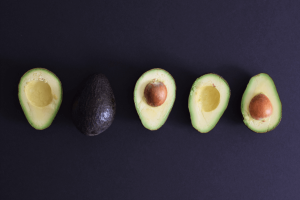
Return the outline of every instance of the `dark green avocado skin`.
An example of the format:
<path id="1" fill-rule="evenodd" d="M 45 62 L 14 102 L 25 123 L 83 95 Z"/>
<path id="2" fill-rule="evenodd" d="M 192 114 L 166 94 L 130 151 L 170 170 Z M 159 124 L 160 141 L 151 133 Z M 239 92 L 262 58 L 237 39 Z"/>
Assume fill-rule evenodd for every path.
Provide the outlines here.
<path id="1" fill-rule="evenodd" d="M 72 118 L 75 125 L 83 134 L 90 136 L 94 136 L 99 134 L 105 131 L 113 122 L 116 111 L 116 103 L 114 95 L 112 89 L 108 80 L 103 74 L 96 74 L 87 78 L 85 82 L 80 86 L 78 91 L 74 99 L 72 110 Z"/>

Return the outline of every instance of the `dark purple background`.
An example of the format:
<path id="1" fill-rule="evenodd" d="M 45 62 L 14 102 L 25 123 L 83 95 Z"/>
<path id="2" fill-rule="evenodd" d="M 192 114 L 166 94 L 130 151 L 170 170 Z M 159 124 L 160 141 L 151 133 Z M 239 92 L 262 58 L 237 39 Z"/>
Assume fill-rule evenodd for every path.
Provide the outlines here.
<path id="1" fill-rule="evenodd" d="M 114 1 L 110 0 L 88 1 L 54 1 L 27 3 L 23 1 L 2 0 L 0 4 L 0 21 L 1 98 L 0 121 L 1 125 L 0 144 L 0 199 L 50 199 L 121 199 L 151 200 L 156 199 L 192 199 L 295 200 L 300 199 L 300 124 L 299 120 L 300 50 L 300 1 L 261 0 L 251 1 L 242 0 L 168 1 Z M 104 73 L 110 81 L 117 101 L 117 114 L 114 122 L 108 130 L 96 137 L 87 137 L 80 133 L 72 123 L 70 115 L 71 103 L 79 83 L 92 73 Z M 17 90 L 20 77 L 28 70 L 37 67 L 44 67 L 54 72 L 61 80 L 64 92 L 62 105 L 52 125 L 47 130 L 37 131 L 32 128 L 26 120 L 18 101 Z M 133 103 L 133 90 L 138 77 L 147 70 L 158 67 L 163 68 L 172 74 L 177 84 L 177 97 L 170 116 L 162 128 L 154 132 L 146 130 L 140 122 Z M 241 97 L 250 77 L 262 72 L 268 73 L 274 80 L 283 105 L 283 117 L 279 126 L 270 133 L 258 134 L 251 131 L 243 124 L 240 108 Z M 231 98 L 227 109 L 215 128 L 207 134 L 200 134 L 191 126 L 187 103 L 190 88 L 197 77 L 210 72 L 217 73 L 226 79 L 231 89 Z"/>

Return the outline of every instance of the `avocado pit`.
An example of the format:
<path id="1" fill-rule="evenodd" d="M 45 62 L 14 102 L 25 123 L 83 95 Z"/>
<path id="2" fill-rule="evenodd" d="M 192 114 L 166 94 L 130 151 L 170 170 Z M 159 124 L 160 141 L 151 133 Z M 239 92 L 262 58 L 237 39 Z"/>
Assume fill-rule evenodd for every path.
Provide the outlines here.
<path id="1" fill-rule="evenodd" d="M 249 105 L 249 110 L 251 117 L 255 119 L 256 120 L 260 120 L 268 117 L 272 115 L 273 109 L 272 104 L 268 97 L 266 95 L 262 94 L 257 94 L 259 95 L 254 96 L 251 101 Z"/>
<path id="2" fill-rule="evenodd" d="M 144 94 L 147 104 L 153 107 L 157 107 L 163 104 L 165 101 L 167 97 L 167 90 L 166 86 L 162 82 L 154 80 L 147 84 L 146 88 L 145 86 Z"/>

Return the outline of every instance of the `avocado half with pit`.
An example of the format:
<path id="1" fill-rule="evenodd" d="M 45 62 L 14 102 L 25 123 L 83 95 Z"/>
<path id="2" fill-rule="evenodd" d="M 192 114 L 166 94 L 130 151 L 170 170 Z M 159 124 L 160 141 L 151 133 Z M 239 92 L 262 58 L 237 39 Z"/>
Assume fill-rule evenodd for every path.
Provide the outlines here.
<path id="1" fill-rule="evenodd" d="M 243 120 L 246 126 L 253 131 L 259 133 L 264 133 L 272 130 L 277 127 L 281 120 L 282 114 L 282 105 L 274 82 L 269 75 L 264 73 L 261 73 L 251 78 L 243 95 L 241 105 L 241 110 L 244 120 Z"/>
<path id="2" fill-rule="evenodd" d="M 156 130 L 160 128 L 166 121 L 172 108 L 175 101 L 176 95 L 176 87 L 175 82 L 172 76 L 168 72 L 164 70 L 159 68 L 155 68 L 148 71 L 143 74 L 138 80 L 135 86 L 134 91 L 134 99 L 135 107 L 142 123 L 144 127 L 150 130 Z"/>
<path id="3" fill-rule="evenodd" d="M 56 115 L 60 107 L 62 100 L 62 86 L 60 81 L 55 74 L 48 70 L 43 68 L 35 68 L 26 72 L 22 77 L 18 86 L 19 90 L 18 95 L 21 106 L 26 117 L 31 126 L 37 130 L 41 130 L 45 129 L 50 126 Z"/>
<path id="4" fill-rule="evenodd" d="M 220 76 L 216 74 L 210 73 L 212 74 L 207 74 L 202 76 L 197 79 L 192 86 L 190 93 L 188 102 L 188 106 L 190 114 L 192 126 L 197 130 L 202 133 L 206 133 L 212 130 L 218 122 L 221 117 L 226 109 L 230 98 L 230 89 L 228 83 Z"/>

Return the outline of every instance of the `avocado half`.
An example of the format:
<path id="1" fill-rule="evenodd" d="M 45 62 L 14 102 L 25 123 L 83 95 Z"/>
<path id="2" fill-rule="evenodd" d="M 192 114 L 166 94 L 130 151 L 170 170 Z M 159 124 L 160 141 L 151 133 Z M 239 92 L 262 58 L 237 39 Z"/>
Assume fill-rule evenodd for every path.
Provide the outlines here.
<path id="1" fill-rule="evenodd" d="M 251 78 L 247 86 L 242 98 L 241 105 L 241 110 L 244 120 L 243 120 L 246 126 L 253 131 L 259 133 L 264 133 L 272 130 L 276 128 L 279 124 L 281 120 L 282 116 L 282 106 L 275 84 L 271 77 L 265 73 L 261 73 Z M 264 94 L 268 98 L 272 105 L 273 111 L 272 109 L 272 114 L 268 117 L 257 120 L 252 117 L 249 110 L 249 106 L 251 101 L 255 96 L 260 94 Z"/>
<path id="2" fill-rule="evenodd" d="M 135 86 L 134 91 L 134 101 L 137 112 L 142 123 L 144 127 L 150 130 L 156 130 L 160 128 L 166 121 L 170 113 L 176 98 L 176 85 L 174 80 L 170 73 L 169 73 L 163 69 L 158 68 L 154 68 L 144 73 L 138 80 Z M 154 107 L 148 104 L 145 95 L 145 90 L 148 84 L 155 81 L 162 83 L 166 87 L 167 93 L 165 101 L 161 105 Z"/>
<path id="3" fill-rule="evenodd" d="M 114 119 L 116 111 L 116 103 L 112 88 L 108 80 L 105 75 L 101 74 L 95 74 L 90 76 L 81 84 L 75 97 L 73 102 L 72 113 L 72 118 L 75 125 L 80 132 L 88 136 L 95 136 L 103 132 L 110 127 Z"/>
<path id="4" fill-rule="evenodd" d="M 206 133 L 212 130 L 218 122 L 221 117 L 226 109 L 230 98 L 230 89 L 228 83 L 220 76 L 216 74 L 211 73 L 202 76 L 197 79 L 192 86 L 190 93 L 188 102 L 188 106 L 190 114 L 192 126 L 197 130 L 202 133 Z"/>
<path id="5" fill-rule="evenodd" d="M 56 115 L 60 107 L 62 100 L 62 86 L 60 81 L 55 74 L 48 70 L 43 68 L 35 68 L 26 72 L 22 77 L 19 83 L 18 90 L 18 96 L 21 106 L 26 117 L 31 126 L 37 130 L 41 130 L 45 129 L 50 126 Z"/>

